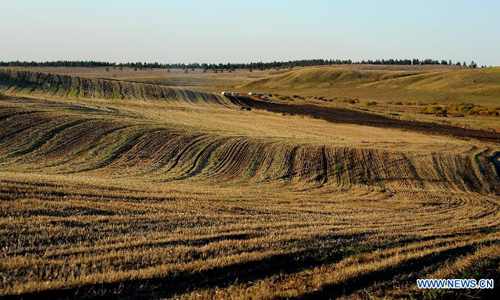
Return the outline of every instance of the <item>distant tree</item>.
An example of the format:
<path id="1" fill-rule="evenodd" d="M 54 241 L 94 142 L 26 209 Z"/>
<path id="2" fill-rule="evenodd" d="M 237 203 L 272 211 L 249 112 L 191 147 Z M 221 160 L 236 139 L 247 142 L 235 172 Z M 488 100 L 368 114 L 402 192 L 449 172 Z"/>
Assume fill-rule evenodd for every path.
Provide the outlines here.
<path id="1" fill-rule="evenodd" d="M 100 67 L 113 67 L 114 70 L 118 66 L 122 71 L 124 67 L 134 69 L 152 69 L 159 68 L 166 69 L 173 68 L 185 70 L 187 68 L 192 70 L 199 69 L 214 70 L 216 67 L 220 72 L 224 69 L 234 71 L 237 69 L 257 69 L 261 71 L 271 69 L 284 69 L 296 67 L 302 67 L 328 65 L 370 64 L 379 65 L 387 64 L 388 65 L 433 65 L 444 64 L 451 65 L 450 61 L 441 61 L 429 59 L 422 60 L 414 59 L 389 59 L 363 60 L 355 62 L 348 60 L 331 59 L 327 60 L 321 59 L 311 59 L 309 60 L 283 61 L 263 62 L 238 63 L 214 64 L 216 63 L 207 64 L 191 63 L 187 64 L 181 63 L 167 64 L 139 62 L 130 62 L 117 64 L 108 62 L 90 61 L 53 61 L 39 62 L 33 61 L 29 62 L 25 61 L 12 61 L 8 62 L 0 61 L 0 67 L 43 67 L 47 66 L 56 67 L 85 67 L 89 68 Z"/>
<path id="2" fill-rule="evenodd" d="M 463 67 L 466 67 L 467 65 L 465 61 L 463 63 Z"/>

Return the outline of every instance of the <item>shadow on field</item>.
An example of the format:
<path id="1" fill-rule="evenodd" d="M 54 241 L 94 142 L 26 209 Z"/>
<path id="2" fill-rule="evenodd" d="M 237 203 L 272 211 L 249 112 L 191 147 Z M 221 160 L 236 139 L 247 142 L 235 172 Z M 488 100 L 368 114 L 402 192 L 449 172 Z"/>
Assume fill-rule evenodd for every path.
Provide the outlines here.
<path id="1" fill-rule="evenodd" d="M 228 287 L 234 284 L 243 284 L 280 274 L 287 275 L 324 265 L 334 264 L 345 258 L 363 253 L 390 248 L 396 245 L 389 243 L 375 249 L 359 245 L 341 249 L 338 245 L 317 249 L 285 254 L 275 255 L 259 260 L 240 263 L 223 267 L 218 267 L 199 272 L 180 272 L 174 275 L 160 278 L 133 280 L 114 283 L 94 284 L 67 289 L 49 290 L 41 292 L 7 296 L 3 299 L 136 299 L 167 298 L 197 290 L 220 288 Z M 396 266 L 357 277 L 338 284 L 324 286 L 321 290 L 308 294 L 302 295 L 300 299 L 330 299 L 351 294 L 379 283 L 396 284 L 412 283 L 429 271 L 429 267 L 434 270 L 451 258 L 456 258 L 475 250 L 479 244 L 468 246 L 460 247 L 410 260 Z M 429 238 L 409 238 L 395 243 L 399 245 L 419 241 L 427 240 Z M 498 287 L 494 290 L 480 292 L 486 296 L 495 296 L 499 294 Z M 236 239 L 245 238 L 245 235 L 227 236 L 228 239 Z M 357 240 L 364 235 L 342 236 L 347 239 L 351 238 Z M 408 274 L 403 281 L 396 280 L 397 275 Z"/>
<path id="2" fill-rule="evenodd" d="M 111 298 L 118 299 L 136 299 L 167 298 L 198 289 L 212 289 L 218 287 L 226 287 L 238 283 L 244 283 L 265 278 L 277 274 L 290 274 L 304 269 L 311 268 L 324 264 L 337 262 L 347 256 L 357 254 L 357 251 L 336 251 L 332 248 L 320 252 L 309 250 L 297 253 L 274 255 L 258 261 L 251 261 L 212 269 L 196 273 L 190 272 L 180 272 L 171 277 L 157 278 L 125 281 L 116 283 L 94 284 L 75 288 L 56 290 L 49 290 L 37 293 L 28 293 L 12 296 L 7 296 L 2 299 L 107 299 Z M 327 257 L 323 256 L 327 252 Z"/>
<path id="3" fill-rule="evenodd" d="M 416 284 L 417 278 L 425 278 L 425 274 L 434 271 L 449 259 L 457 258 L 477 249 L 478 245 L 470 245 L 456 248 L 434 254 L 432 254 L 419 258 L 412 259 L 393 267 L 369 273 L 365 275 L 350 279 L 338 284 L 325 285 L 321 290 L 315 291 L 301 296 L 300 299 L 335 299 L 344 296 L 348 296 L 358 291 L 369 287 L 376 284 L 384 283 L 385 282 L 400 287 L 406 284 Z M 494 290 L 484 290 L 477 292 L 475 296 L 479 296 L 483 299 L 500 299 L 500 289 L 497 285 Z M 470 295 L 466 295 L 463 290 L 457 291 L 447 291 L 439 299 L 471 299 Z M 402 274 L 410 274 L 403 280 L 399 280 L 395 277 Z M 424 294 L 420 295 L 415 295 L 416 299 L 422 298 L 426 298 Z M 498 277 L 498 274 L 490 274 L 488 278 Z"/>

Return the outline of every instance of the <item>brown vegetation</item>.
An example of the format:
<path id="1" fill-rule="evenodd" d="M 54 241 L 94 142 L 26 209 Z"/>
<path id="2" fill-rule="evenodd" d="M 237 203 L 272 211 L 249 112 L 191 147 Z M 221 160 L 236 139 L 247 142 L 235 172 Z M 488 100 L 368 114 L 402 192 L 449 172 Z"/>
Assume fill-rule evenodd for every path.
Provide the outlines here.
<path id="1" fill-rule="evenodd" d="M 388 118 L 374 114 L 305 104 L 301 101 L 265 102 L 243 97 L 229 97 L 150 84 L 6 71 L 0 73 L 0 88 L 5 94 L 0 103 L 0 296 L 38 299 L 104 297 L 205 299 L 343 297 L 433 297 L 415 289 L 416 278 L 431 277 L 455 278 L 463 276 L 498 279 L 500 251 L 500 183 L 497 164 L 499 133 Z M 476 291 L 450 291 L 448 297 L 475 296 Z M 498 288 L 478 296 L 498 296 Z"/>

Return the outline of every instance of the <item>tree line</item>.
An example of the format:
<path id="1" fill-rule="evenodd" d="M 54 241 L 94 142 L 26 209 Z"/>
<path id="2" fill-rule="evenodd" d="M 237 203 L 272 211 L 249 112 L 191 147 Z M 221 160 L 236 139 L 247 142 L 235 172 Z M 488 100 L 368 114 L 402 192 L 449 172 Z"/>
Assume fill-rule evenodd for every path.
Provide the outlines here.
<path id="1" fill-rule="evenodd" d="M 311 60 L 278 61 L 268 62 L 232 63 L 221 63 L 217 64 L 213 63 L 209 64 L 205 63 L 157 63 L 137 62 L 117 63 L 97 61 L 48 61 L 44 62 L 28 61 L 10 61 L 8 62 L 0 61 L 0 66 L 14 67 L 36 67 L 40 66 L 45 67 L 117 67 L 122 68 L 127 67 L 137 69 L 168 69 L 172 68 L 189 69 L 218 70 L 224 70 L 247 69 L 251 71 L 255 69 L 261 70 L 270 69 L 284 69 L 298 67 L 333 65 L 369 64 L 378 65 L 450 65 L 463 66 L 477 69 L 478 65 L 473 61 L 468 64 L 465 62 L 454 62 L 451 60 L 440 60 L 427 59 L 423 60 L 415 59 L 390 59 L 368 60 L 357 61 L 347 60 L 309 59 Z"/>

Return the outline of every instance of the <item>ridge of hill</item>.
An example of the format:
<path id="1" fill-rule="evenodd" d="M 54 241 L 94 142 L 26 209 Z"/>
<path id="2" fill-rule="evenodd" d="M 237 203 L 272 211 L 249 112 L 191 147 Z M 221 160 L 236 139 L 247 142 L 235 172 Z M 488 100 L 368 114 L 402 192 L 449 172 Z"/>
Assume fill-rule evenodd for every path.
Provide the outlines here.
<path id="1" fill-rule="evenodd" d="M 112 99 L 135 100 L 162 100 L 180 102 L 204 104 L 214 104 L 228 106 L 234 105 L 230 98 L 215 94 L 169 87 L 155 84 L 141 83 L 108 79 L 78 77 L 65 75 L 5 69 L 0 69 L 0 89 L 7 93 L 56 97 L 73 99 L 77 98 L 94 99 Z"/>
<path id="2" fill-rule="evenodd" d="M 241 86 L 243 90 L 266 91 L 281 91 L 291 93 L 305 93 L 317 96 L 331 94 L 327 96 L 347 96 L 368 98 L 381 100 L 385 99 L 414 100 L 445 102 L 462 101 L 473 102 L 479 104 L 500 104 L 500 67 L 479 69 L 473 69 L 421 71 L 396 71 L 358 70 L 343 68 L 324 68 L 307 68 L 296 70 L 262 79 Z"/>

